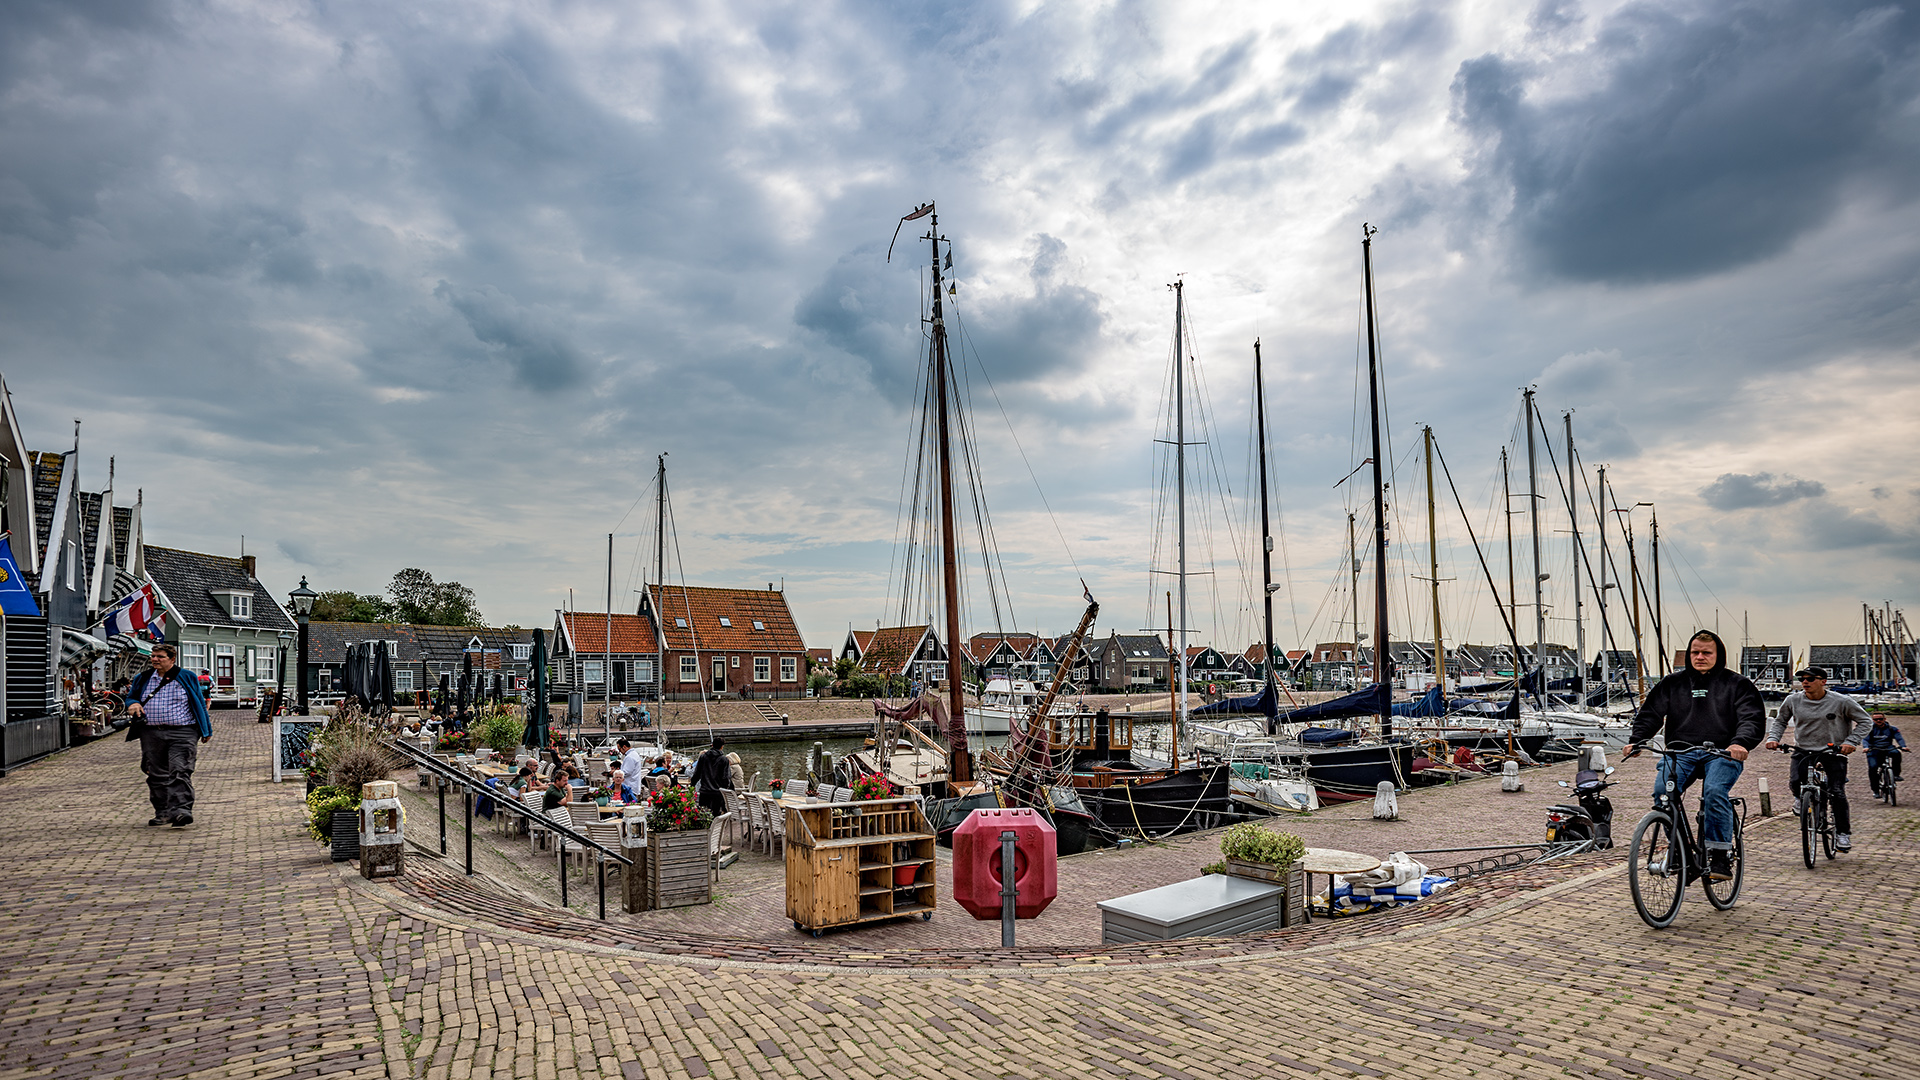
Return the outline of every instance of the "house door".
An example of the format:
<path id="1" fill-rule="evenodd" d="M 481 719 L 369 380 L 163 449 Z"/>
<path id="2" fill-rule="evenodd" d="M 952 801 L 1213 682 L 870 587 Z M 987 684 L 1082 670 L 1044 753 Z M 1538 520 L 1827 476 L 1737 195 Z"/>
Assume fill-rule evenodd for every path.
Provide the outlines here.
<path id="1" fill-rule="evenodd" d="M 235 664 L 234 656 L 230 653 L 216 655 L 215 662 L 215 684 L 222 688 L 231 689 L 234 685 Z"/>
<path id="2" fill-rule="evenodd" d="M 726 689 L 726 663 L 724 657 L 714 657 L 712 661 L 712 693 L 723 693 Z"/>
<path id="3" fill-rule="evenodd" d="M 626 663 L 622 661 L 614 661 L 612 665 L 613 675 L 613 691 L 616 696 L 623 696 L 627 693 Z"/>

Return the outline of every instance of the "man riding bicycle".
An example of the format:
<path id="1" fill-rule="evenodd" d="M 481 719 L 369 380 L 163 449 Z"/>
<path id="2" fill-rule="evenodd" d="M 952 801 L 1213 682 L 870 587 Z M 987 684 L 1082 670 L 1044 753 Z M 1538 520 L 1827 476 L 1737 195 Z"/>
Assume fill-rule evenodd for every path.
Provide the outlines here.
<path id="1" fill-rule="evenodd" d="M 1875 796 L 1881 795 L 1879 773 L 1882 762 L 1891 759 L 1893 778 L 1898 781 L 1901 777 L 1902 752 L 1906 747 L 1903 736 L 1898 728 L 1889 724 L 1884 713 L 1874 713 L 1872 717 L 1872 725 L 1866 735 L 1862 744 L 1866 751 L 1870 788 Z"/>
<path id="2" fill-rule="evenodd" d="M 1678 790 L 1683 793 L 1695 779 L 1702 779 L 1703 838 L 1708 854 L 1707 876 L 1716 882 L 1732 878 L 1731 855 L 1734 817 L 1730 791 L 1742 772 L 1749 751 L 1759 743 L 1765 718 L 1764 702 L 1753 682 L 1726 667 L 1726 646 L 1716 634 L 1702 629 L 1689 642 L 1688 667 L 1661 680 L 1650 692 L 1635 718 L 1624 753 L 1629 756 L 1658 731 L 1663 732 L 1669 749 L 1689 748 L 1684 754 L 1662 759 L 1655 781 L 1655 794 L 1663 789 L 1670 764 Z M 1713 752 L 1724 747 L 1726 757 Z"/>
<path id="3" fill-rule="evenodd" d="M 1843 756 L 1856 752 L 1871 722 L 1865 710 L 1849 696 L 1826 690 L 1826 670 L 1813 666 L 1795 673 L 1803 689 L 1787 696 L 1768 726 L 1766 749 L 1776 749 L 1788 721 L 1794 722 L 1796 747 L 1809 750 L 1835 744 Z M 1831 760 L 1826 768 L 1828 801 L 1833 810 L 1837 851 L 1850 851 L 1850 809 L 1845 792 L 1847 765 L 1844 757 Z M 1790 774 L 1790 788 L 1796 799 L 1806 777 L 1811 757 L 1795 753 Z"/>

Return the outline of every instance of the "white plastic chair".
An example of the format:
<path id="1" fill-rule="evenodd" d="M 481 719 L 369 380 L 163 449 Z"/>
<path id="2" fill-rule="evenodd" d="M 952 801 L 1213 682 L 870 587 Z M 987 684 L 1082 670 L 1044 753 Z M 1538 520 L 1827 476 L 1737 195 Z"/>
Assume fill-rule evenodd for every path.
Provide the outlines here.
<path id="1" fill-rule="evenodd" d="M 730 812 L 717 816 L 710 826 L 708 840 L 710 873 L 712 882 L 717 884 L 719 879 L 719 857 L 721 853 L 721 844 L 720 839 L 723 828 L 731 829 L 734 817 Z"/>

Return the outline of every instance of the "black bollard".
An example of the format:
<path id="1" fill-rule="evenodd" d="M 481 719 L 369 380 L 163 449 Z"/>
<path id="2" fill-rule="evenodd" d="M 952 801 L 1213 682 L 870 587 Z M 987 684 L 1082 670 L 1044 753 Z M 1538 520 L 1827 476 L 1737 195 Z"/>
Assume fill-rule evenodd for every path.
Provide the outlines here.
<path id="1" fill-rule="evenodd" d="M 1018 892 L 1015 874 L 1017 833 L 1008 830 L 1001 833 L 1002 889 L 1002 948 L 1012 948 L 1015 944 L 1016 901 Z"/>

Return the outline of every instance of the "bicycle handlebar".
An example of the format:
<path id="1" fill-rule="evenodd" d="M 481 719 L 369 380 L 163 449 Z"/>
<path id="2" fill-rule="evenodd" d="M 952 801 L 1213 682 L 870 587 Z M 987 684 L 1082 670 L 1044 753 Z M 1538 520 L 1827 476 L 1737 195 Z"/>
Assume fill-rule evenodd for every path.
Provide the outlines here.
<path id="1" fill-rule="evenodd" d="M 1790 745 L 1781 745 L 1775 748 L 1780 752 L 1791 754 L 1802 754 L 1839 757 L 1844 756 L 1844 752 L 1840 750 L 1836 744 L 1829 743 L 1822 747 L 1815 748 Z"/>
<path id="2" fill-rule="evenodd" d="M 1708 746 L 1656 749 L 1643 745 L 1634 745 L 1632 750 L 1624 755 L 1622 760 L 1635 756 L 1643 751 L 1655 753 L 1664 756 L 1675 756 L 1701 749 L 1706 749 L 1712 752 L 1710 756 L 1723 757 L 1731 757 L 1730 753 L 1725 749 Z"/>

